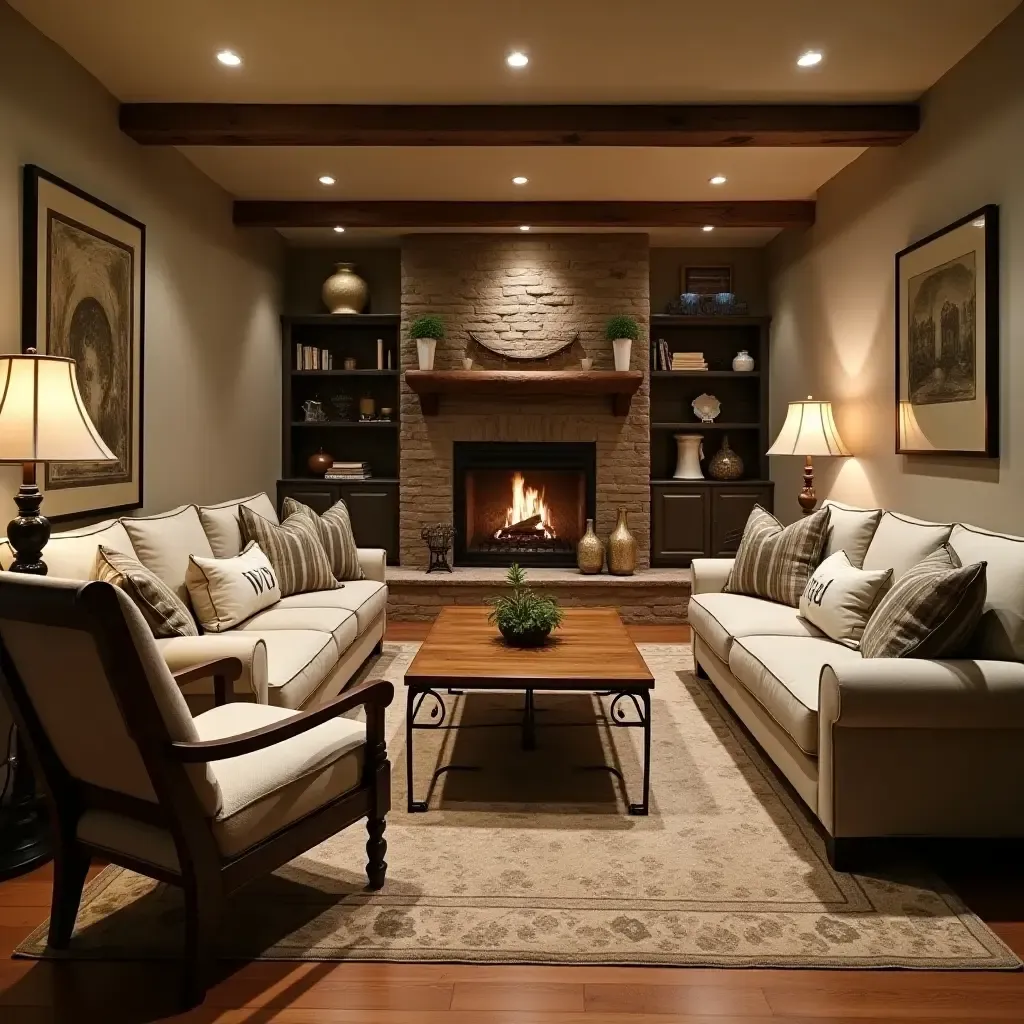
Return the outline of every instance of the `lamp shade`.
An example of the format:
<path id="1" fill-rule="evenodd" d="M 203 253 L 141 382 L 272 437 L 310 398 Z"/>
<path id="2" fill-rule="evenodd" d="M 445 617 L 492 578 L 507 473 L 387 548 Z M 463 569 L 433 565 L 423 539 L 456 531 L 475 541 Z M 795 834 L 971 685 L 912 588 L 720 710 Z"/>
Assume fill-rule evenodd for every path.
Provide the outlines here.
<path id="1" fill-rule="evenodd" d="M 767 455 L 840 456 L 850 456 L 851 452 L 845 446 L 836 428 L 830 402 L 812 400 L 809 395 L 808 400 L 789 403 L 786 420 L 774 443 L 768 450 Z"/>
<path id="2" fill-rule="evenodd" d="M 87 413 L 77 383 L 74 359 L 31 354 L 17 355 L 0 355 L 0 461 L 25 463 L 50 462 L 114 461 L 118 458 L 105 443 Z"/>

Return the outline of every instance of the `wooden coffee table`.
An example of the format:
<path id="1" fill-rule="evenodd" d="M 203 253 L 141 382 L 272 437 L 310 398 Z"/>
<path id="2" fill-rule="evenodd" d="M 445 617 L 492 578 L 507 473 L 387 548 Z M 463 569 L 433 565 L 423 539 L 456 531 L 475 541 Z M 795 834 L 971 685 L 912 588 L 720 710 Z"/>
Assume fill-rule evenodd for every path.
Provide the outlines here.
<path id="1" fill-rule="evenodd" d="M 443 608 L 406 673 L 407 701 L 406 735 L 408 811 L 427 811 L 427 802 L 413 799 L 413 737 L 415 730 L 444 728 L 447 711 L 441 690 L 455 695 L 467 690 L 523 690 L 522 742 L 525 750 L 536 747 L 535 691 L 580 691 L 610 697 L 609 719 L 614 726 L 644 729 L 642 800 L 628 805 L 630 814 L 648 814 L 651 740 L 651 695 L 654 679 L 614 608 L 565 609 L 563 625 L 553 633 L 549 645 L 534 649 L 515 649 L 503 643 L 496 626 L 488 622 L 488 606 Z M 435 771 L 431 785 L 439 775 L 456 767 L 448 764 Z M 608 770 L 621 777 L 619 769 L 605 765 Z M 417 722 L 426 701 L 431 703 Z"/>

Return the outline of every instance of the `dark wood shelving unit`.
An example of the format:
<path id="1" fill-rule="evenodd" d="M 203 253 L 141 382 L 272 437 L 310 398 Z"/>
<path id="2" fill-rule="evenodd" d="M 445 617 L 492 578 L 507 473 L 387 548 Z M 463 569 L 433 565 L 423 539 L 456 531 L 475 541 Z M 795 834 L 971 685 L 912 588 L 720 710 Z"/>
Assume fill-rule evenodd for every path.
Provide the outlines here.
<path id="1" fill-rule="evenodd" d="M 358 546 L 385 548 L 389 564 L 398 563 L 399 467 L 399 314 L 313 314 L 282 317 L 282 475 L 277 484 L 279 506 L 288 495 L 322 512 L 339 500 L 346 501 Z M 332 481 L 310 474 L 307 468 L 308 457 L 322 449 L 337 459 L 369 462 L 373 476 L 365 480 Z M 298 370 L 297 345 L 309 345 L 330 353 L 336 366 L 347 356 L 357 359 L 357 369 Z M 327 416 L 338 416 L 331 397 L 344 394 L 351 399 L 351 418 L 311 422 L 302 419 L 302 403 L 312 399 L 321 401 Z M 393 419 L 362 422 L 357 420 L 359 399 L 372 396 L 377 410 L 390 407 Z M 377 340 L 381 339 L 385 362 L 390 352 L 391 368 L 377 368 Z"/>
<path id="2" fill-rule="evenodd" d="M 651 416 L 651 450 L 652 566 L 688 566 L 693 558 L 729 556 L 734 553 L 753 504 L 773 508 L 773 484 L 768 478 L 769 317 L 755 316 L 687 316 L 652 314 L 650 318 Z M 676 463 L 675 435 L 681 433 L 704 434 L 705 459 L 703 470 L 728 435 L 730 446 L 744 460 L 744 476 L 735 481 L 672 479 Z M 658 339 L 665 339 L 670 351 L 703 352 L 709 370 L 665 370 L 657 367 Z M 719 420 L 706 424 L 697 419 L 690 403 L 703 392 L 717 396 L 722 407 Z M 742 348 L 756 360 L 753 371 L 733 371 L 732 358 Z"/>

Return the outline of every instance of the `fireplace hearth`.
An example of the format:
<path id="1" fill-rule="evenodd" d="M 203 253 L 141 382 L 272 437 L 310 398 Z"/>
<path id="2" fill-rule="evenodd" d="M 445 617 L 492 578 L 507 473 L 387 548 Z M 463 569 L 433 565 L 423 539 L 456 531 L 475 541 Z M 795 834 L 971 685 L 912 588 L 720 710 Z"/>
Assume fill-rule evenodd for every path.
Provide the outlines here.
<path id="1" fill-rule="evenodd" d="M 525 566 L 574 566 L 576 546 L 584 531 L 586 519 L 595 517 L 596 497 L 596 445 L 588 442 L 455 442 L 453 463 L 454 557 L 457 566 L 508 566 L 515 562 Z"/>

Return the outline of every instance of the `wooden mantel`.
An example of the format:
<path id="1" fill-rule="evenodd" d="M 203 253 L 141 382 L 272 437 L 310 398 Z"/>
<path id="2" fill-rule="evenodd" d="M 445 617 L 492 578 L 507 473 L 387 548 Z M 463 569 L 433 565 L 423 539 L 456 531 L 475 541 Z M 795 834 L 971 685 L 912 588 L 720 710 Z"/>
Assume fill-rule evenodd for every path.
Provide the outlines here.
<path id="1" fill-rule="evenodd" d="M 438 415 L 441 395 L 467 395 L 514 400 L 520 396 L 561 396 L 602 395 L 610 398 L 614 415 L 623 416 L 628 414 L 632 398 L 642 383 L 644 374 L 640 371 L 561 370 L 556 371 L 498 370 L 463 370 L 433 371 L 407 370 L 404 378 L 411 390 L 419 395 L 424 416 Z"/>

